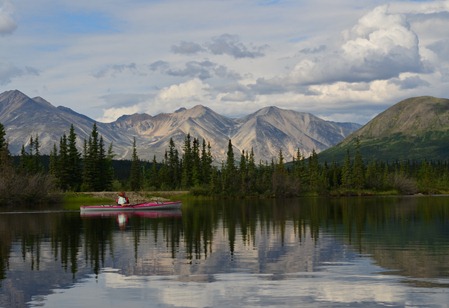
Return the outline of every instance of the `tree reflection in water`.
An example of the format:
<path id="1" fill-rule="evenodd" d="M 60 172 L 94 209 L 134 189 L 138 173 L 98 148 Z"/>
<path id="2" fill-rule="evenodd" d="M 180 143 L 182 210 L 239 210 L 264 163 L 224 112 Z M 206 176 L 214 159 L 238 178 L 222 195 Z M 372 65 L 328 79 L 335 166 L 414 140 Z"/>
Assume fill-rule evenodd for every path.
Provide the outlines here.
<path id="1" fill-rule="evenodd" d="M 213 267 L 202 267 L 201 271 L 206 274 L 233 271 L 237 257 L 249 272 L 279 272 L 304 270 L 307 266 L 304 255 L 313 256 L 317 253 L 307 251 L 325 237 L 333 239 L 351 247 L 354 253 L 370 255 L 378 265 L 406 276 L 418 278 L 436 278 L 449 276 L 448 262 L 449 242 L 449 197 L 365 197 L 361 198 L 308 198 L 289 200 L 242 200 L 200 201 L 184 204 L 182 212 L 156 212 L 112 214 L 87 217 L 72 212 L 0 214 L 0 281 L 3 300 L 22 297 L 26 302 L 34 294 L 46 294 L 53 285 L 68 286 L 92 273 L 98 276 L 105 267 L 119 268 L 124 274 L 158 275 L 190 273 L 200 268 L 208 258 L 214 257 Z M 325 253 L 331 254 L 335 246 L 329 244 Z M 131 253 L 123 248 L 132 245 Z M 280 267 L 279 262 L 289 263 Z"/>

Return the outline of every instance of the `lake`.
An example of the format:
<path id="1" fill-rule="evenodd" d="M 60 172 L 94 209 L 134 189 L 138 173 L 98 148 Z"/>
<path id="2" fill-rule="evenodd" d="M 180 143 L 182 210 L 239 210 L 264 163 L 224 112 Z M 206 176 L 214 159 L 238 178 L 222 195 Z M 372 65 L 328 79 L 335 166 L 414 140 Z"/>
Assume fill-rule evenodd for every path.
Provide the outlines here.
<path id="1" fill-rule="evenodd" d="M 83 216 L 78 212 L 51 211 L 0 213 L 0 307 L 293 307 L 422 307 L 447 307 L 449 302 L 449 196 L 414 197 L 310 198 L 275 200 L 195 201 L 184 203 L 181 211 L 151 212 Z"/>

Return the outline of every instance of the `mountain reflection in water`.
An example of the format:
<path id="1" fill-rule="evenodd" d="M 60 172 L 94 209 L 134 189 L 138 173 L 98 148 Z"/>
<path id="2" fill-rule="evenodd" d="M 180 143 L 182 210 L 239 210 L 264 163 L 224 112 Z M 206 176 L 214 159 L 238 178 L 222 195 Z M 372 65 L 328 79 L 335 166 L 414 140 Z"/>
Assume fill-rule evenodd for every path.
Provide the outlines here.
<path id="1" fill-rule="evenodd" d="M 190 202 L 183 205 L 182 211 L 121 213 L 109 213 L 85 216 L 77 212 L 0 213 L 0 307 L 56 306 L 62 303 L 67 307 L 101 305 L 113 300 L 116 305 L 138 306 L 148 302 L 158 306 L 200 307 L 211 306 L 273 306 L 303 304 L 311 306 L 385 304 L 402 306 L 405 302 L 420 305 L 423 300 L 436 304 L 446 303 L 449 281 L 449 197 L 378 197 L 374 198 L 343 198 L 339 199 L 309 198 L 290 200 L 250 201 L 243 200 Z"/>

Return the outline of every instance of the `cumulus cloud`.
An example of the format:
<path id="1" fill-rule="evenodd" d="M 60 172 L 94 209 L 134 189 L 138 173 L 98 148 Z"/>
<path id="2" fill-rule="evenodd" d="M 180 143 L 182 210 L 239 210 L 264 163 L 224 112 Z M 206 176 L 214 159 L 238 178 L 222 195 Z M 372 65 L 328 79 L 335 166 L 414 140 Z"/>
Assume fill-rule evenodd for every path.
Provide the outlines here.
<path id="1" fill-rule="evenodd" d="M 215 66 L 215 64 L 209 61 L 191 61 L 186 63 L 184 68 L 179 69 L 173 68 L 166 71 L 167 74 L 172 76 L 183 77 L 187 76 L 192 77 L 196 77 L 202 80 L 206 79 L 211 78 L 211 73 Z"/>
<path id="2" fill-rule="evenodd" d="M 172 85 L 161 90 L 157 98 L 158 100 L 167 101 L 178 101 L 182 100 L 197 101 L 201 101 L 210 87 L 199 79 L 193 79 L 186 82 L 178 84 Z"/>
<path id="3" fill-rule="evenodd" d="M 182 41 L 177 45 L 173 45 L 171 49 L 173 53 L 189 55 L 198 53 L 199 52 L 204 51 L 204 48 L 199 44 L 192 42 L 188 42 Z"/>
<path id="4" fill-rule="evenodd" d="M 5 35 L 13 33 L 17 27 L 17 25 L 15 21 L 12 16 L 13 12 L 13 7 L 10 1 L 7 0 L 5 1 L 0 2 L 0 35 Z"/>
<path id="5" fill-rule="evenodd" d="M 137 75 L 142 75 L 142 74 L 138 69 L 137 65 L 135 63 L 131 63 L 129 64 L 119 64 L 109 65 L 94 73 L 93 76 L 97 78 L 108 77 L 106 76 L 115 77 L 119 74 L 126 72 L 130 72 Z"/>
<path id="6" fill-rule="evenodd" d="M 360 19 L 358 24 L 350 31 L 347 34 L 348 40 L 341 46 L 343 58 L 352 62 L 351 70 L 362 77 L 365 76 L 372 79 L 385 79 L 399 74 L 403 72 L 420 72 L 422 69 L 422 64 L 420 58 L 417 34 L 412 31 L 404 16 L 397 14 L 389 14 L 387 6 L 380 6 Z"/>
<path id="7" fill-rule="evenodd" d="M 300 50 L 300 53 L 309 54 L 313 54 L 320 53 L 326 50 L 326 45 L 320 45 L 320 46 L 309 48 L 311 47 L 304 48 Z"/>
<path id="8" fill-rule="evenodd" d="M 165 61 L 159 60 L 160 61 L 156 61 L 150 64 L 149 67 L 151 71 L 159 71 L 163 72 L 169 69 L 169 63 Z"/>
<path id="9" fill-rule="evenodd" d="M 123 106 L 127 106 L 127 108 L 137 105 L 148 100 L 149 99 L 149 95 L 141 94 L 132 94 L 120 93 L 116 93 L 114 94 L 110 94 L 99 97 L 109 106 L 112 107 Z"/>
<path id="10" fill-rule="evenodd" d="M 96 119 L 97 121 L 107 123 L 114 121 L 123 115 L 127 115 L 141 112 L 146 102 L 151 99 L 149 95 L 141 94 L 136 94 L 116 93 L 102 96 L 100 98 L 105 101 L 105 103 L 108 107 L 102 109 L 102 116 Z"/>
<path id="11" fill-rule="evenodd" d="M 249 93 L 251 92 L 246 91 L 234 90 L 236 91 L 229 92 L 225 92 L 218 95 L 218 99 L 223 102 L 243 102 L 252 100 L 255 98 Z"/>
<path id="12" fill-rule="evenodd" d="M 353 28 L 343 33 L 341 45 L 335 50 L 316 57 L 304 57 L 292 70 L 285 81 L 296 84 L 314 84 L 329 83 L 341 81 L 348 82 L 367 82 L 375 80 L 385 80 L 396 77 L 405 72 L 425 72 L 425 66 L 422 61 L 419 50 L 419 41 L 417 35 L 411 29 L 404 16 L 397 14 L 389 14 L 387 6 L 381 6 L 362 17 Z M 325 50 L 321 47 L 316 50 Z"/>
<path id="13" fill-rule="evenodd" d="M 239 74 L 228 69 L 226 66 L 218 64 L 208 60 L 201 61 L 189 61 L 185 63 L 183 67 L 171 67 L 170 63 L 163 61 L 159 61 L 155 62 L 150 65 L 150 70 L 155 71 L 175 77 L 180 77 L 197 78 L 201 80 L 204 80 L 216 77 L 221 78 L 236 79 L 240 78 Z"/>
<path id="14" fill-rule="evenodd" d="M 329 10 L 323 14 L 322 5 L 315 1 L 306 6 L 296 1 L 274 3 L 271 7 L 261 6 L 258 1 L 245 3 L 245 10 L 231 2 L 218 1 L 189 5 L 173 14 L 173 7 L 180 4 L 172 1 L 144 4 L 130 1 L 120 7 L 94 2 L 65 1 L 66 5 L 53 8 L 48 1 L 15 4 L 23 28 L 33 31 L 18 31 L 6 38 L 11 48 L 0 48 L 0 84 L 43 96 L 91 112 L 105 111 L 104 119 L 113 119 L 116 112 L 128 113 L 136 110 L 153 114 L 171 111 L 194 104 L 207 105 L 225 114 L 253 112 L 257 108 L 273 105 L 325 115 L 357 114 L 351 108 L 361 110 L 360 106 L 391 104 L 398 98 L 422 94 L 446 97 L 449 72 L 449 1 L 386 1 L 362 3 L 352 0 L 343 5 L 328 1 Z M 117 30 L 110 33 L 78 33 L 74 36 L 58 26 L 60 19 L 53 16 L 71 16 L 78 21 L 84 14 L 71 15 L 73 6 L 78 10 L 103 12 Z M 0 34 L 12 33 L 15 24 L 11 0 L 0 0 Z M 97 100 L 108 92 L 105 105 Z M 79 100 L 92 102 L 93 107 L 88 104 L 79 107 Z M 388 6 L 373 7 L 374 3 L 389 3 Z M 28 76 L 40 74 L 39 82 Z M 115 91 L 124 91 L 131 94 L 117 95 Z M 40 72 L 30 67 L 43 67 Z M 51 28 L 53 31 L 34 31 Z M 146 98 L 138 98 L 138 94 L 144 94 Z"/>
<path id="15" fill-rule="evenodd" d="M 421 87 L 428 86 L 431 84 L 425 80 L 423 80 L 420 76 L 414 75 L 416 76 L 409 76 L 402 78 L 395 78 L 389 81 L 390 83 L 395 85 L 404 90 L 409 89 L 415 89 Z"/>
<path id="16" fill-rule="evenodd" d="M 16 66 L 9 63 L 0 62 L 0 85 L 4 85 L 9 83 L 15 78 L 28 75 L 35 76 L 39 75 L 39 71 L 37 69 L 30 67 L 20 68 Z"/>
<path id="17" fill-rule="evenodd" d="M 437 55 L 438 55 L 440 61 L 441 60 L 447 62 L 449 62 L 449 39 L 443 39 L 437 41 L 433 43 L 426 47 L 428 48 Z"/>
<path id="18" fill-rule="evenodd" d="M 223 34 L 221 36 L 215 37 L 209 42 L 206 45 L 208 49 L 211 53 L 216 55 L 220 55 L 224 54 L 232 56 L 235 58 L 253 58 L 260 57 L 264 55 L 262 51 L 266 47 L 257 47 L 249 48 L 240 42 L 238 35 Z"/>
<path id="19" fill-rule="evenodd" d="M 186 63 L 184 68 L 178 69 L 173 68 L 166 71 L 168 75 L 183 77 L 197 78 L 203 80 L 215 77 L 228 78 L 226 77 L 238 78 L 238 74 L 230 72 L 225 66 L 217 64 L 207 60 L 203 61 L 190 61 Z"/>
<path id="20" fill-rule="evenodd" d="M 265 46 L 248 46 L 241 42 L 239 36 L 228 34 L 222 34 L 222 35 L 214 37 L 209 41 L 204 44 L 204 46 L 194 42 L 189 42 L 183 41 L 178 44 L 171 47 L 171 51 L 178 54 L 191 55 L 201 52 L 207 52 L 216 55 L 228 55 L 238 59 L 245 58 L 255 58 L 264 56 L 263 50 L 267 47 Z"/>
<path id="21" fill-rule="evenodd" d="M 114 121 L 118 119 L 120 116 L 132 114 L 139 112 L 140 108 L 140 107 L 136 105 L 134 106 L 104 109 L 103 112 L 103 116 L 97 119 L 97 121 L 104 123 L 109 123 Z"/>

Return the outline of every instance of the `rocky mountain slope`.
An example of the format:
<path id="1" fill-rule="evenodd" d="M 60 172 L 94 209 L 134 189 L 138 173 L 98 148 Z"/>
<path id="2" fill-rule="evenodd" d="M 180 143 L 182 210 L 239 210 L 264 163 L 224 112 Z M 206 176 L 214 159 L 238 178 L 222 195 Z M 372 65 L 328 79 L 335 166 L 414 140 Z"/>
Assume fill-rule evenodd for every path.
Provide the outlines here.
<path id="1" fill-rule="evenodd" d="M 277 157 L 281 149 L 286 160 L 291 160 L 299 148 L 303 156 L 308 156 L 313 150 L 320 152 L 336 144 L 361 126 L 354 123 L 338 123 L 323 120 L 311 114 L 271 107 L 264 108 L 254 113 L 238 119 L 225 117 L 204 106 L 199 105 L 189 109 L 182 108 L 172 113 L 164 113 L 153 116 L 146 114 L 125 115 L 111 123 L 97 123 L 98 132 L 102 135 L 106 145 L 112 144 L 117 159 L 126 159 L 131 157 L 133 137 L 136 138 L 138 154 L 141 159 L 152 160 L 154 155 L 159 161 L 163 158 L 171 137 L 181 154 L 186 135 L 209 142 L 216 164 L 226 159 L 228 141 L 231 139 L 237 159 L 242 150 L 249 151 L 253 149 L 256 160 L 269 161 Z M 11 153 L 18 154 L 22 146 L 27 144 L 30 138 L 38 136 L 42 154 L 48 154 L 56 143 L 57 146 L 63 133 L 68 134 L 71 123 L 75 127 L 80 149 L 85 139 L 89 137 L 95 121 L 66 107 L 55 107 L 41 97 L 31 98 L 17 90 L 0 93 L 0 121 L 5 127 Z"/>
<path id="2" fill-rule="evenodd" d="M 447 160 L 449 156 L 449 99 L 422 96 L 404 100 L 394 105 L 381 113 L 361 128 L 350 135 L 337 145 L 321 153 L 320 157 L 324 160 L 329 161 L 335 160 L 340 162 L 346 154 L 348 149 L 354 151 L 356 140 L 359 139 L 361 153 L 366 160 L 376 159 L 385 161 L 418 160 Z"/>

